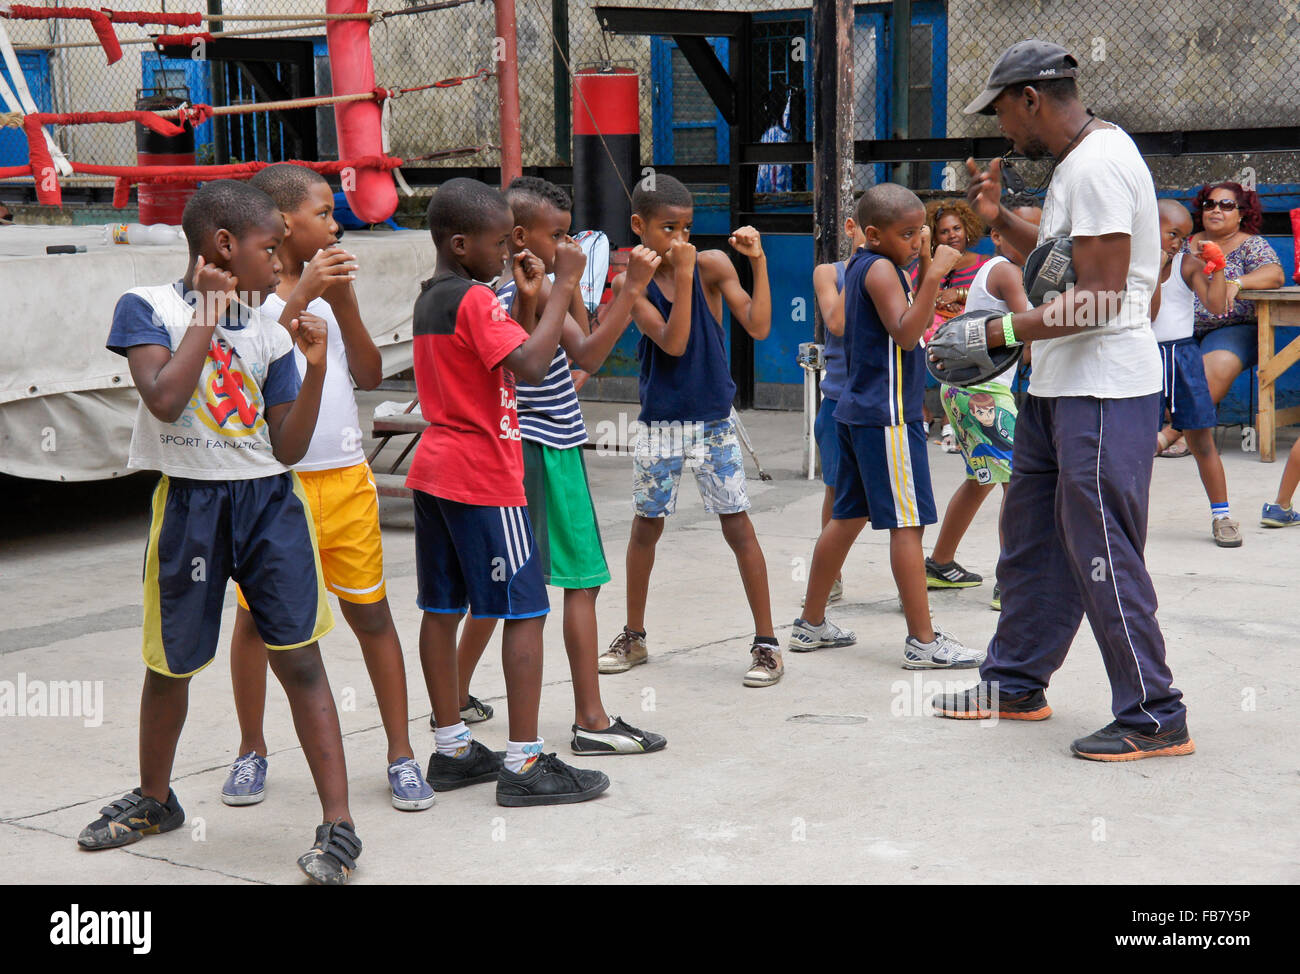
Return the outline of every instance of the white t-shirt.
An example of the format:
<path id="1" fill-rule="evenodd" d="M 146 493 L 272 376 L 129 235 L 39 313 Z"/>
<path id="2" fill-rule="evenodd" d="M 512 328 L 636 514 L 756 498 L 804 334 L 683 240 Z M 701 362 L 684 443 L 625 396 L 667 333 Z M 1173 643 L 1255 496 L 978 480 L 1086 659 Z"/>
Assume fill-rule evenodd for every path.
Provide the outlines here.
<path id="1" fill-rule="evenodd" d="M 247 321 L 227 321 L 217 326 L 195 390 L 178 420 L 168 424 L 152 414 L 142 400 L 137 411 L 127 468 L 158 470 L 169 476 L 211 481 L 252 479 L 285 473 L 289 469 L 275 459 L 265 416 L 270 407 L 296 399 L 301 382 L 290 355 L 292 342 L 286 329 L 259 312 L 239 311 Z M 195 311 L 184 299 L 178 284 L 131 288 L 116 305 L 107 347 L 125 356 L 132 346 L 157 344 L 175 351 L 189 329 Z"/>
<path id="2" fill-rule="evenodd" d="M 1041 397 L 1088 396 L 1103 398 L 1130 398 L 1162 391 L 1160 358 L 1149 320 L 1149 306 L 1159 274 L 1161 253 L 1157 205 L 1152 176 L 1131 138 L 1119 128 L 1096 128 L 1087 134 L 1056 168 L 1047 192 L 1038 237 L 1039 242 L 1059 236 L 1088 237 L 1117 233 L 1130 235 L 1131 256 L 1121 308 L 1105 325 L 1061 337 L 1034 341 L 1030 393 Z"/>
<path id="3" fill-rule="evenodd" d="M 322 298 L 316 298 L 307 306 L 307 310 L 326 321 L 328 333 L 327 369 L 323 384 L 317 422 L 307 452 L 294 469 L 308 471 L 328 470 L 356 465 L 365 460 L 357 407 L 345 347 L 337 320 L 329 303 Z M 287 303 L 276 294 L 270 294 L 262 306 L 263 313 L 278 321 Z M 295 344 L 293 351 L 300 379 L 306 376 L 306 358 Z"/>
<path id="4" fill-rule="evenodd" d="M 1181 265 L 1184 255 L 1181 251 L 1172 258 L 1169 278 L 1161 284 L 1161 300 L 1156 319 L 1152 324 L 1152 330 L 1157 342 L 1172 341 L 1192 337 L 1194 332 L 1194 293 L 1187 285 L 1182 275 Z"/>
<path id="5" fill-rule="evenodd" d="M 994 256 L 980 267 L 968 287 L 968 294 L 965 306 L 965 311 L 985 311 L 1006 313 L 1012 310 L 1006 303 L 993 297 L 988 290 L 987 284 L 990 271 L 1001 263 L 1010 263 L 1006 257 Z M 1016 369 L 1011 367 L 989 381 L 1010 388 L 1014 380 Z"/>

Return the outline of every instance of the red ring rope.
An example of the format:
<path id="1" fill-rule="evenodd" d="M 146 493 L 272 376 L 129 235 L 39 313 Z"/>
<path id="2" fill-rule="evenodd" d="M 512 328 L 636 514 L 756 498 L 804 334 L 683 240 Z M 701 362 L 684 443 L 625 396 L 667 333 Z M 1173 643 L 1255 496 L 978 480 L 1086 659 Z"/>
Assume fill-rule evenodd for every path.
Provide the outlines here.
<path id="1" fill-rule="evenodd" d="M 80 7 L 47 8 L 16 4 L 10 6 L 3 16 L 16 20 L 85 20 L 90 23 L 106 55 L 107 63 L 111 65 L 122 58 L 122 50 L 113 28 L 112 23 L 151 24 L 180 27 L 200 26 L 204 21 L 203 15 L 196 13 L 176 13 L 121 11 Z"/>

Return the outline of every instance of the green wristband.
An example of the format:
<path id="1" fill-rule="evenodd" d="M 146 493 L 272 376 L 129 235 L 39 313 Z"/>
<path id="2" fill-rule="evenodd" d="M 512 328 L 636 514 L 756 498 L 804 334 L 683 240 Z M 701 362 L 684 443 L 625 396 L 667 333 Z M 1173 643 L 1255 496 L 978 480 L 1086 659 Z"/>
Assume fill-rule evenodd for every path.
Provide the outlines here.
<path id="1" fill-rule="evenodd" d="M 1012 325 L 1013 317 L 1013 313 L 1007 313 L 1002 316 L 1001 321 L 1003 331 L 1004 345 L 1011 346 L 1017 344 L 1017 340 L 1014 333 Z"/>

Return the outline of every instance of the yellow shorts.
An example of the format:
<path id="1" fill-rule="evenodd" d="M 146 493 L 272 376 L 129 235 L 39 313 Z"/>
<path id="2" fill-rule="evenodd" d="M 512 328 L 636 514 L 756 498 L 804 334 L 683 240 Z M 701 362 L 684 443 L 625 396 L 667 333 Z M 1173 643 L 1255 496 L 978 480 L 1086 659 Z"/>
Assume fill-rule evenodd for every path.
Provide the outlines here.
<path id="1" fill-rule="evenodd" d="M 325 587 L 343 601 L 356 604 L 373 604 L 386 598 L 381 535 L 378 512 L 378 494 L 369 463 L 363 462 L 352 466 L 319 471 L 296 471 L 313 516 Z M 242 591 L 236 591 L 240 606 L 247 608 Z"/>

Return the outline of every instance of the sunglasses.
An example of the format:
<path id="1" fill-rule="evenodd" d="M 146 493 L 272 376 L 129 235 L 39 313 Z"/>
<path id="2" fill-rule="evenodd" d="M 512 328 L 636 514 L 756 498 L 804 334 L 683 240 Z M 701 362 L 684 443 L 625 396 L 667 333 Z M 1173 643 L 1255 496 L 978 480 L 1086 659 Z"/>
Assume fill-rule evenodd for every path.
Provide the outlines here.
<path id="1" fill-rule="evenodd" d="M 1229 199 L 1213 200 L 1215 199 L 1207 199 L 1202 205 L 1202 209 L 1207 211 L 1217 209 L 1226 212 L 1230 212 L 1239 208 L 1239 204 L 1235 200 Z"/>

